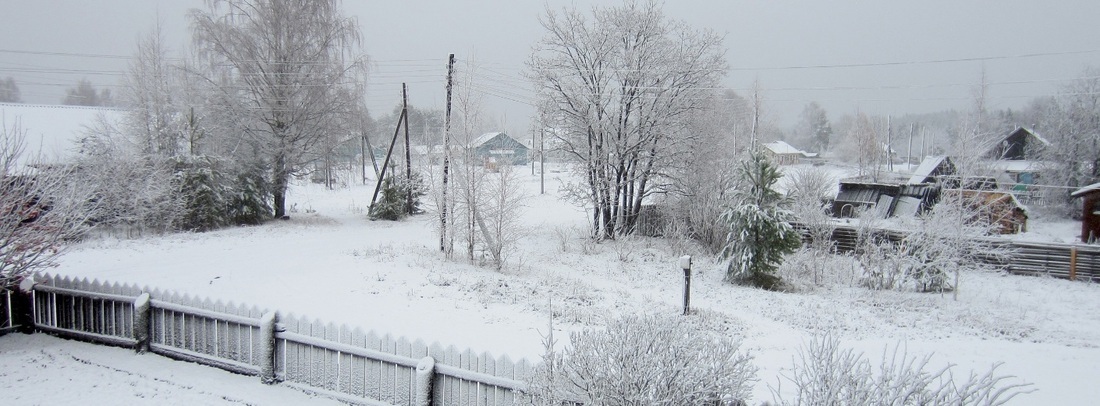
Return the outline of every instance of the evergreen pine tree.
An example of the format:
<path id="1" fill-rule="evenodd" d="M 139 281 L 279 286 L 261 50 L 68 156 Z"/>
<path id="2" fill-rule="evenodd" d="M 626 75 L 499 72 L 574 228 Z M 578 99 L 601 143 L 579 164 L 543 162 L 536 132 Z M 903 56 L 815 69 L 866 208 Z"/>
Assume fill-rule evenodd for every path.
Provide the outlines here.
<path id="1" fill-rule="evenodd" d="M 788 222 L 792 217 L 789 211 L 780 207 L 784 197 L 772 188 L 782 176 L 776 167 L 761 153 L 755 151 L 742 165 L 739 171 L 744 184 L 749 185 L 748 190 L 738 190 L 735 195 L 736 203 L 726 209 L 721 218 L 730 226 L 726 244 L 721 253 L 722 258 L 730 260 L 727 269 L 727 281 L 746 284 L 772 290 L 780 288 L 781 279 L 773 274 L 781 263 L 784 255 L 795 251 L 800 245 L 799 235 Z"/>

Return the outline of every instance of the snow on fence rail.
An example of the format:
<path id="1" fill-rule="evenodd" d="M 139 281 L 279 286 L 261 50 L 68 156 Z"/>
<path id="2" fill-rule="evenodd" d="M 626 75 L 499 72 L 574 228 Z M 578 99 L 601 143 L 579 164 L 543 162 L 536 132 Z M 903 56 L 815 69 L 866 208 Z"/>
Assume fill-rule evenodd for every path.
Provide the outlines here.
<path id="1" fill-rule="evenodd" d="M 289 316 L 281 318 L 274 312 L 132 286 L 35 274 L 35 282 L 30 289 L 34 329 L 87 341 L 124 346 L 259 377 L 266 383 L 279 383 L 353 403 L 376 405 L 511 405 L 520 403 L 526 379 L 532 368 L 525 359 L 515 363 L 506 356 L 496 358 L 487 353 L 476 354 L 471 351 L 399 338 Z M 12 306 L 0 307 L 10 314 Z"/>

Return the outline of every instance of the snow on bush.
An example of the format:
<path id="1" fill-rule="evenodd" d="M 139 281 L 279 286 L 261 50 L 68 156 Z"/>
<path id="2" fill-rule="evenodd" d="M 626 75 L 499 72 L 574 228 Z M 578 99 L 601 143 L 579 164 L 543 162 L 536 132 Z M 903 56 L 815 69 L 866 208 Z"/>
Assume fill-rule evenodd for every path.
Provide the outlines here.
<path id="1" fill-rule="evenodd" d="M 828 335 L 813 339 L 800 350 L 790 375 L 784 375 L 777 388 L 772 388 L 776 403 L 783 405 L 1003 405 L 1019 395 L 1030 392 L 1028 383 L 1019 382 L 1015 377 L 995 374 L 998 363 L 979 375 L 973 372 L 961 379 L 956 379 L 950 365 L 930 372 L 930 356 L 912 357 L 897 347 L 885 350 L 877 369 L 863 355 L 841 347 L 838 339 Z M 793 391 L 782 391 L 783 380 L 794 386 Z M 787 399 L 783 393 L 793 393 L 793 398 Z"/>
<path id="2" fill-rule="evenodd" d="M 731 336 L 707 332 L 688 317 L 660 315 L 624 316 L 611 321 L 605 330 L 590 329 L 571 334 L 570 346 L 559 353 L 555 350 L 552 335 L 545 341 L 546 355 L 531 382 L 531 395 L 534 405 L 556 405 L 572 402 L 596 405 L 657 405 L 740 404 L 750 392 L 756 369 L 751 363 L 751 357 L 739 351 L 739 341 Z"/>

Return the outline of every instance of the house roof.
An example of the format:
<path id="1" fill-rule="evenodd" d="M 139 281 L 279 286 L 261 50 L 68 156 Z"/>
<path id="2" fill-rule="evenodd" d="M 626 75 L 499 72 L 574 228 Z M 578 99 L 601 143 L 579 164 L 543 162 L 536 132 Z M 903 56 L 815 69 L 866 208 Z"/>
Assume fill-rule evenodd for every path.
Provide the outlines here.
<path id="1" fill-rule="evenodd" d="M 469 145 L 475 147 L 480 146 L 488 142 L 499 135 L 503 134 L 506 136 L 503 132 L 490 132 L 481 135 L 475 138 L 471 141 Z"/>
<path id="2" fill-rule="evenodd" d="M 87 127 L 93 126 L 100 115 L 113 124 L 117 124 L 122 120 L 125 110 L 108 108 L 75 106 L 0 103 L 0 122 L 8 132 L 17 124 L 25 132 L 24 151 L 16 165 L 22 166 L 34 161 L 49 163 L 60 163 L 75 155 L 76 143 L 85 132 Z"/>
<path id="3" fill-rule="evenodd" d="M 1025 139 L 1033 139 L 1039 142 L 1044 148 L 1053 144 L 1051 142 L 1036 132 L 1026 127 L 1019 127 L 1007 132 L 1002 136 L 989 144 L 986 153 L 987 154 L 991 153 L 997 149 L 1003 147 L 1008 141 L 1011 138 L 1019 133 L 1023 132 Z"/>
<path id="4" fill-rule="evenodd" d="M 818 153 L 811 153 L 803 151 L 783 141 L 773 141 L 775 142 L 766 143 L 762 145 L 772 152 L 778 155 L 787 154 L 799 154 L 805 157 L 816 157 Z"/>
<path id="5" fill-rule="evenodd" d="M 1093 192 L 1100 191 L 1100 183 L 1095 183 L 1084 187 L 1071 193 L 1071 197 L 1079 197 Z"/>
<path id="6" fill-rule="evenodd" d="M 763 144 L 764 147 L 773 152 L 777 154 L 800 154 L 802 151 L 798 149 L 783 141 L 776 141 L 772 142 Z"/>
<path id="7" fill-rule="evenodd" d="M 907 183 L 912 184 L 924 183 L 927 179 L 947 158 L 946 156 L 933 156 L 924 158 Z"/>

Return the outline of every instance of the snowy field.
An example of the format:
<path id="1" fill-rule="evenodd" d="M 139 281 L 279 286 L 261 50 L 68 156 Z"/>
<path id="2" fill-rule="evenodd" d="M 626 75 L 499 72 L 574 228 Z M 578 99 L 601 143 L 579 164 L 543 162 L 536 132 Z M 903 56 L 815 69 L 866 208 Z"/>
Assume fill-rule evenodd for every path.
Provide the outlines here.
<path id="1" fill-rule="evenodd" d="M 1051 279 L 986 273 L 962 274 L 958 302 L 948 295 L 873 291 L 852 287 L 855 276 L 848 261 L 829 261 L 831 286 L 795 293 L 767 292 L 723 283 L 720 265 L 688 244 L 649 238 L 631 238 L 599 244 L 585 240 L 585 212 L 557 198 L 563 172 L 547 173 L 547 195 L 538 195 L 538 178 L 525 168 L 519 170 L 529 197 L 522 221 L 526 230 L 506 269 L 498 272 L 459 260 L 449 261 L 439 254 L 434 215 L 419 215 L 402 222 L 368 221 L 365 214 L 370 187 L 357 186 L 331 191 L 312 184 L 295 184 L 288 197 L 291 219 L 262 226 L 131 239 L 106 236 L 80 244 L 64 256 L 52 273 L 178 290 L 189 295 L 260 306 L 330 322 L 537 361 L 552 318 L 557 337 L 587 326 L 600 326 L 608 316 L 640 312 L 678 313 L 681 305 L 682 274 L 675 262 L 680 255 L 695 253 L 692 304 L 709 328 L 744 338 L 742 348 L 754 356 L 759 371 L 752 404 L 773 399 L 770 392 L 800 346 L 815 335 L 829 332 L 875 361 L 887 346 L 902 345 L 912 357 L 932 354 L 932 368 L 954 363 L 957 375 L 1003 363 L 996 371 L 1033 383 L 1035 392 L 1017 397 L 1013 404 L 1091 404 L 1100 396 L 1094 377 L 1100 376 L 1100 285 Z M 255 379 L 150 355 L 132 356 L 128 351 L 59 340 L 44 335 L 0 337 L 0 392 L 27 391 L 26 403 L 63 403 L 72 398 L 73 380 L 109 402 L 143 396 L 205 396 L 188 403 L 268 403 L 265 398 L 292 404 L 322 401 L 285 388 L 263 386 Z"/>

